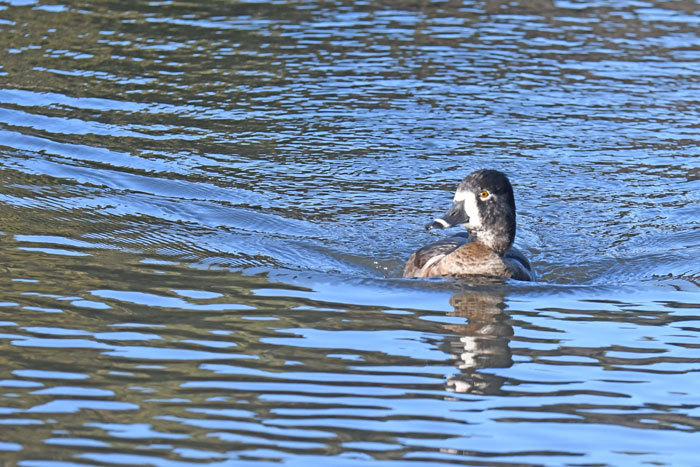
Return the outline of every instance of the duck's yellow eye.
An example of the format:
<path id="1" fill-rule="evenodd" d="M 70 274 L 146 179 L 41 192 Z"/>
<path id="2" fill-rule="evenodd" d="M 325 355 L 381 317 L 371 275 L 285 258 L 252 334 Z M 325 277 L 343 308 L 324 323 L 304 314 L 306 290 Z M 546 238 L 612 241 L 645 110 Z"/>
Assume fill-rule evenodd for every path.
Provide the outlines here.
<path id="1" fill-rule="evenodd" d="M 489 192 L 486 190 L 482 190 L 480 194 L 480 197 L 483 199 L 487 198 L 489 196 Z"/>

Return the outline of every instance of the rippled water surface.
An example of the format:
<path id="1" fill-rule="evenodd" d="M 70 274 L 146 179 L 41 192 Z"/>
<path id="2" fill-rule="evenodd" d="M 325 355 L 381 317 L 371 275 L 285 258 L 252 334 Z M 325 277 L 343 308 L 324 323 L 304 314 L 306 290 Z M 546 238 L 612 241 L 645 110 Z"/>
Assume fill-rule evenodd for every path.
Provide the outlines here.
<path id="1" fill-rule="evenodd" d="M 697 465 L 700 424 L 700 149 L 700 4 L 694 1 L 334 2 L 178 2 L 10 0 L 0 3 L 0 459 L 3 465 L 366 465 L 368 460 L 381 465 Z M 516 241 L 539 271 L 538 283 L 400 279 L 403 264 L 413 250 L 439 237 L 421 227 L 448 206 L 458 181 L 482 166 L 506 171 L 515 187 L 519 225 Z"/>

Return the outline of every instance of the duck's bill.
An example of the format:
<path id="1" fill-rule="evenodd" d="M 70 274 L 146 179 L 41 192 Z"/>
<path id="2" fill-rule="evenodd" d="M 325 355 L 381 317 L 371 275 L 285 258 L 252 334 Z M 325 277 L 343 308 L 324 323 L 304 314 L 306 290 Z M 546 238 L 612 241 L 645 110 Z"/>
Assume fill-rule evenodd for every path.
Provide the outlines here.
<path id="1" fill-rule="evenodd" d="M 440 218 L 436 218 L 433 222 L 430 223 L 425 226 L 426 230 L 430 231 L 430 230 L 438 228 L 442 229 L 443 228 L 447 228 L 451 227 L 444 219 Z"/>
<path id="2" fill-rule="evenodd" d="M 448 212 L 444 215 L 436 219 L 432 222 L 425 226 L 427 231 L 431 230 L 435 228 L 447 228 L 462 224 L 465 224 L 469 222 L 469 218 L 464 209 L 464 201 L 455 202 Z"/>

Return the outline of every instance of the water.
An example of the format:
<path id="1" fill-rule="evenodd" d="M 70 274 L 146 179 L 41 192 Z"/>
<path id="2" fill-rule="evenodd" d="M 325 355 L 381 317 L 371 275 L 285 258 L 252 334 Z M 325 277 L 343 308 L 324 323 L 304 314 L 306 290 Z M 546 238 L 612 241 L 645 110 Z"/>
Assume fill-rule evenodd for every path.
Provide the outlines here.
<path id="1" fill-rule="evenodd" d="M 0 5 L 0 231 L 0 459 L 6 465 L 365 465 L 368 461 L 389 465 L 696 465 L 700 414 L 699 205 L 700 40 L 697 2 L 415 2 L 403 4 L 352 2 L 48 2 L 12 0 Z M 401 280 L 402 266 L 412 251 L 438 237 L 421 226 L 447 208 L 458 181 L 482 166 L 506 171 L 515 187 L 519 227 L 516 240 L 541 276 L 538 283 Z"/>

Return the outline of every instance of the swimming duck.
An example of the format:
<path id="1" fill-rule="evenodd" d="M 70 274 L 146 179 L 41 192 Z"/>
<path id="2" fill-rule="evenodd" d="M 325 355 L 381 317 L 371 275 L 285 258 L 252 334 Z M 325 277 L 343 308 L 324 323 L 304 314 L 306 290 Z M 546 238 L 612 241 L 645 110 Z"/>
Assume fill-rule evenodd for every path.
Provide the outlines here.
<path id="1" fill-rule="evenodd" d="M 469 174 L 457 187 L 453 205 L 446 214 L 426 226 L 427 230 L 463 225 L 469 233 L 457 234 L 421 248 L 410 257 L 404 269 L 404 277 L 424 277 L 454 275 L 475 275 L 509 277 L 517 280 L 530 281 L 535 280 L 535 274 L 529 262 L 521 252 L 512 246 L 516 230 L 516 211 L 512 186 L 506 175 L 499 171 L 482 169 Z"/>

